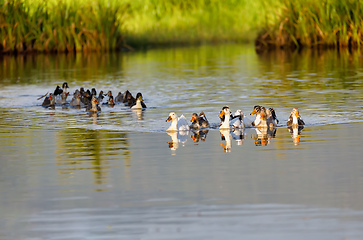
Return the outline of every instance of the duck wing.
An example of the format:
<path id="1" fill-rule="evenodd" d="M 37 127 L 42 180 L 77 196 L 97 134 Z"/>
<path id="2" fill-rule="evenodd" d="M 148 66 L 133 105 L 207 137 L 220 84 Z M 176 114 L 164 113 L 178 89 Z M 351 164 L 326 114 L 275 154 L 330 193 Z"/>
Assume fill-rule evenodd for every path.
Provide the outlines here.
<path id="1" fill-rule="evenodd" d="M 298 125 L 300 126 L 301 125 L 305 125 L 304 121 L 300 118 L 298 118 Z"/>
<path id="2" fill-rule="evenodd" d="M 182 115 L 178 118 L 177 129 L 180 131 L 188 131 L 190 129 L 188 123 L 188 122 L 184 115 Z"/>
<path id="3" fill-rule="evenodd" d="M 287 126 L 291 126 L 293 123 L 293 118 L 291 114 L 290 114 L 289 118 L 287 122 Z"/>

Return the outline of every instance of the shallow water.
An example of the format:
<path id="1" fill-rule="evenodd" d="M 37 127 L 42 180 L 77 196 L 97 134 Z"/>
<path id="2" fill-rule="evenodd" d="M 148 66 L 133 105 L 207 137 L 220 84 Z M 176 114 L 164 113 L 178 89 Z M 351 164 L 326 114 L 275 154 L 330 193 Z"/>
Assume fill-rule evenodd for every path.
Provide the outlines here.
<path id="1" fill-rule="evenodd" d="M 172 49 L 152 50 L 127 54 L 116 54 L 77 56 L 50 56 L 4 57 L 0 62 L 0 106 L 2 113 L 0 125 L 0 239 L 241 239 L 241 236 L 247 239 L 361 239 L 363 235 L 363 172 L 361 138 L 363 131 L 363 97 L 362 59 L 358 53 L 317 52 L 256 54 L 252 46 L 224 45 Z M 253 128 L 248 128 L 243 133 L 219 131 L 213 128 L 200 133 L 166 134 L 169 123 L 165 122 L 170 111 L 185 115 L 189 119 L 192 113 L 204 111 L 211 123 L 218 125 L 218 113 L 225 104 L 233 110 L 242 109 L 249 120 L 253 119 L 249 114 L 256 103 L 276 109 L 280 123 L 274 135 L 262 135 Z M 37 98 L 64 82 L 68 82 L 72 91 L 81 86 L 105 91 L 112 90 L 115 95 L 120 91 L 142 92 L 148 108 L 140 113 L 121 105 L 111 108 L 103 105 L 101 114 L 91 115 L 80 109 L 58 106 L 53 109 L 43 108 Z M 292 107 L 298 107 L 306 125 L 300 134 L 291 135 L 285 124 Z"/>

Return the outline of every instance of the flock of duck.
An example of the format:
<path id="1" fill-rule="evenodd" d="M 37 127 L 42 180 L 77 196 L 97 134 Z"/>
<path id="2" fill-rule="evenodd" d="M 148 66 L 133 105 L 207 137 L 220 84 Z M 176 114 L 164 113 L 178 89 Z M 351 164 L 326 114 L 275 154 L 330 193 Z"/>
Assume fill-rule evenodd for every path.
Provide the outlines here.
<path id="1" fill-rule="evenodd" d="M 97 90 L 94 88 L 85 90 L 83 87 L 74 91 L 73 96 L 70 102 L 66 102 L 69 95 L 69 87 L 67 82 L 63 82 L 62 87 L 57 86 L 53 93 L 47 93 L 37 100 L 44 98 L 42 105 L 44 107 L 54 107 L 56 104 L 67 105 L 74 107 L 82 108 L 86 108 L 86 111 L 93 113 L 101 112 L 101 108 L 99 105 L 104 105 L 113 106 L 118 103 L 123 103 L 133 109 L 141 109 L 146 108 L 143 98 L 142 93 L 138 92 L 135 98 L 128 90 L 123 93 L 119 92 L 117 96 L 114 98 L 111 91 L 109 91 L 105 94 L 102 90 L 97 94 Z"/>
<path id="2" fill-rule="evenodd" d="M 199 114 L 193 113 L 190 122 L 182 114 L 179 118 L 175 112 L 171 112 L 165 122 L 172 122 L 167 130 L 169 135 L 175 132 L 180 132 L 192 130 L 203 130 L 207 131 L 206 129 L 219 127 L 223 138 L 222 131 L 226 135 L 230 130 L 242 132 L 245 127 L 255 127 L 256 130 L 263 135 L 269 135 L 273 137 L 279 122 L 274 109 L 256 105 L 253 109 L 250 115 L 256 115 L 255 119 L 251 122 L 245 120 L 243 112 L 238 109 L 234 114 L 227 105 L 223 107 L 219 114 L 220 122 L 218 126 L 211 126 L 204 112 Z M 84 90 L 84 88 L 76 89 L 73 94 L 72 99 L 68 103 L 69 90 L 68 83 L 64 82 L 62 87 L 57 86 L 53 93 L 47 93 L 37 100 L 44 98 L 42 106 L 53 108 L 56 104 L 67 105 L 79 108 L 85 108 L 87 112 L 93 113 L 97 113 L 101 111 L 99 104 L 104 105 L 113 106 L 118 103 L 123 103 L 133 109 L 142 109 L 147 108 L 142 95 L 139 91 L 135 97 L 127 90 L 123 93 L 119 92 L 115 99 L 110 90 L 106 94 L 101 90 L 98 94 L 95 88 Z M 299 142 L 300 134 L 305 124 L 301 117 L 297 108 L 293 108 L 286 124 L 294 138 L 294 142 Z"/>
<path id="3" fill-rule="evenodd" d="M 243 129 L 249 125 L 253 127 L 260 128 L 275 128 L 279 122 L 276 116 L 275 110 L 272 108 L 266 108 L 257 104 L 253 109 L 250 115 L 256 115 L 255 120 L 250 124 L 246 124 L 244 121 L 244 115 L 242 111 L 238 110 L 233 114 L 228 106 L 224 106 L 221 111 L 219 115 L 218 115 L 221 121 L 219 125 L 219 129 Z M 191 121 L 193 123 L 189 124 L 186 118 L 182 114 L 179 118 L 175 112 L 171 112 L 168 117 L 167 122 L 171 121 L 171 124 L 167 131 L 186 131 L 190 129 L 201 129 L 210 127 L 209 123 L 204 112 L 202 112 L 198 115 L 197 113 L 193 113 Z M 301 117 L 297 108 L 293 108 L 293 109 L 287 122 L 287 127 L 292 126 L 301 127 L 305 125 L 305 124 Z"/>

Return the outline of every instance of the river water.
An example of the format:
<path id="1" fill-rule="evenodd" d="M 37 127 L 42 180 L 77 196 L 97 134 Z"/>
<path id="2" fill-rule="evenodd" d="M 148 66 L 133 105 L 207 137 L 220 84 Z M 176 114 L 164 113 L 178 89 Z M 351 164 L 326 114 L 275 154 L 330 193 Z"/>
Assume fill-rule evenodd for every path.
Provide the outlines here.
<path id="1" fill-rule="evenodd" d="M 189 47 L 117 54 L 6 56 L 0 59 L 0 213 L 0 239 L 254 239 L 363 239 L 363 147 L 363 58 L 360 53 L 330 51 L 276 52 L 257 55 L 252 45 L 225 45 Z M 233 110 L 241 109 L 249 121 L 254 119 L 249 114 L 257 104 L 275 109 L 280 122 L 274 134 L 262 135 L 255 128 L 247 128 L 243 131 L 227 132 L 212 128 L 206 131 L 169 134 L 165 130 L 171 125 L 165 121 L 171 110 L 190 119 L 193 112 L 204 112 L 214 127 L 219 123 L 218 113 L 225 104 Z M 100 114 L 88 114 L 85 110 L 58 105 L 52 109 L 42 107 L 40 97 L 64 82 L 68 82 L 71 92 L 80 87 L 114 92 L 114 97 L 120 91 L 142 92 L 148 109 L 137 112 L 121 104 L 114 107 L 103 106 Z M 290 133 L 285 124 L 293 107 L 297 107 L 307 126 L 298 134 Z"/>

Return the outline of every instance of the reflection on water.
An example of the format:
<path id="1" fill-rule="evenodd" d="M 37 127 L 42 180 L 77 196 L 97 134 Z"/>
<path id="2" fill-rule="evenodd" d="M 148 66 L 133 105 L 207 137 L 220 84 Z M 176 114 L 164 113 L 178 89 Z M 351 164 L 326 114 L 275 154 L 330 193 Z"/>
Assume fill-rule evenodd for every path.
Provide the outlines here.
<path id="1" fill-rule="evenodd" d="M 266 146 L 271 143 L 272 138 L 275 138 L 276 136 L 277 128 L 265 127 L 257 127 L 256 129 L 255 127 L 256 134 L 252 135 L 252 139 L 253 139 L 256 146 Z"/>
<path id="2" fill-rule="evenodd" d="M 205 142 L 207 137 L 207 135 L 209 131 L 210 130 L 192 130 L 192 132 L 191 137 L 194 143 L 199 143 L 197 142 L 201 141 Z"/>
<path id="3" fill-rule="evenodd" d="M 189 131 L 168 131 L 167 133 L 171 138 L 171 142 L 168 142 L 169 146 L 169 147 L 171 150 L 175 150 L 179 148 L 179 143 L 183 146 L 186 144 L 189 133 Z"/>
<path id="4" fill-rule="evenodd" d="M 237 145 L 242 145 L 243 143 L 244 138 L 245 140 L 245 129 L 243 128 L 236 128 L 232 130 L 232 135 L 233 139 L 235 139 L 237 143 Z"/>
<path id="5" fill-rule="evenodd" d="M 104 188 L 109 182 L 108 176 L 112 165 L 109 159 L 116 158 L 121 154 L 123 157 L 125 166 L 130 166 L 130 144 L 126 133 L 112 132 L 106 132 L 97 130 L 78 129 L 69 128 L 57 133 L 56 138 L 57 145 L 56 152 L 56 164 L 59 166 L 58 173 L 64 180 L 74 178 L 78 171 L 88 170 L 92 170 L 94 183 L 100 187 L 95 190 L 100 191 L 108 190 Z M 68 184 L 72 184 L 70 181 Z"/>
<path id="6" fill-rule="evenodd" d="M 230 44 L 171 49 L 156 49 L 143 52 L 103 54 L 4 56 L 0 57 L 0 209 L 0 239 L 119 239 L 177 239 L 240 239 L 242 235 L 258 239 L 361 239 L 363 226 L 363 178 L 361 137 L 363 133 L 363 60 L 359 52 L 331 51 L 304 51 L 297 53 L 278 51 L 267 54 L 256 55 L 254 47 Z M 94 87 L 99 90 L 142 92 L 148 109 L 136 112 L 123 104 L 113 106 L 103 105 L 100 114 L 88 114 L 84 109 L 57 105 L 51 109 L 42 107 L 38 98 L 65 81 L 69 82 L 70 92 L 81 87 Z M 276 129 L 249 128 L 222 132 L 213 128 L 219 124 L 218 113 L 225 104 L 234 112 L 237 108 L 247 113 L 255 105 L 274 107 L 280 123 Z M 201 131 L 165 133 L 168 126 L 164 118 L 173 111 L 189 116 L 196 112 L 205 112 L 212 127 Z M 295 107 L 304 112 L 305 129 L 294 128 L 285 130 L 290 111 Z M 253 122 L 247 115 L 245 123 Z"/>
<path id="7" fill-rule="evenodd" d="M 294 144 L 297 145 L 300 143 L 301 133 L 304 128 L 304 126 L 300 125 L 293 125 L 288 127 L 288 130 L 291 134 L 291 136 L 293 139 Z"/>
<path id="8" fill-rule="evenodd" d="M 225 130 L 227 129 L 221 129 L 220 131 L 219 129 L 222 143 L 220 144 L 222 147 L 224 152 L 231 152 L 232 145 L 231 142 L 231 136 L 230 131 L 229 129 Z"/>

